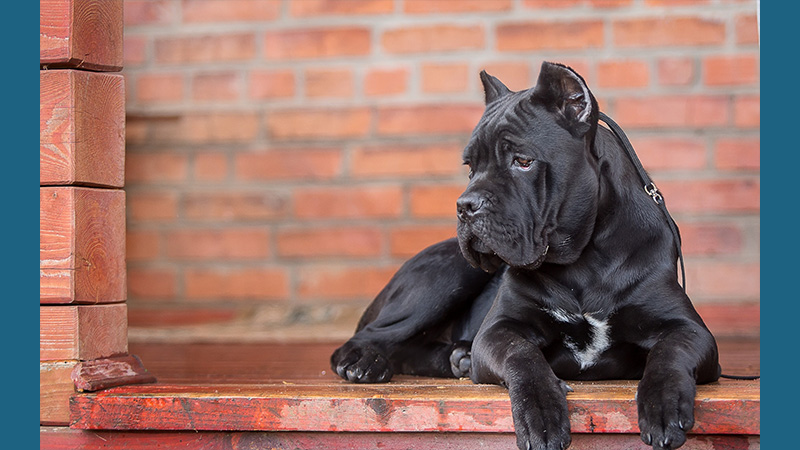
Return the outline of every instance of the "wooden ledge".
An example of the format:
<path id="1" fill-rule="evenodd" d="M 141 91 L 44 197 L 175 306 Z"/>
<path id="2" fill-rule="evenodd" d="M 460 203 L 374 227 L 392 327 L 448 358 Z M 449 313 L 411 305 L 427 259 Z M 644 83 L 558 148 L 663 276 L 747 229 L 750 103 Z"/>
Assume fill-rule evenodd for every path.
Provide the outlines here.
<path id="1" fill-rule="evenodd" d="M 468 380 L 442 380 L 425 378 L 397 377 L 396 381 L 379 385 L 356 385 L 332 380 L 324 383 L 290 382 L 271 384 L 225 385 L 176 385 L 130 386 L 93 394 L 77 395 L 71 401 L 72 428 L 87 429 L 132 430 L 300 431 L 397 432 L 427 431 L 490 432 L 513 432 L 513 425 L 507 391 L 494 385 L 474 385 Z M 573 433 L 638 433 L 635 396 L 636 382 L 570 383 L 575 391 L 567 396 Z M 696 424 L 691 432 L 701 434 L 760 434 L 760 407 L 758 382 L 723 381 L 699 387 L 696 403 Z"/>
<path id="2" fill-rule="evenodd" d="M 132 432 L 95 430 L 91 431 L 71 429 L 60 427 L 43 427 L 40 432 L 40 450 L 110 450 L 179 448 L 183 450 L 224 450 L 269 449 L 277 450 L 328 449 L 369 450 L 382 449 L 405 450 L 457 450 L 474 449 L 517 450 L 516 439 L 514 433 L 441 433 L 421 432 L 399 433 L 296 432 L 198 431 L 136 431 Z M 570 449 L 595 450 L 625 449 L 630 450 L 652 450 L 635 434 L 573 434 Z M 689 435 L 683 449 L 726 450 L 754 450 L 760 447 L 760 436 L 724 435 Z"/>
<path id="3" fill-rule="evenodd" d="M 335 346 L 327 344 L 291 345 L 152 345 L 131 347 L 159 380 L 159 384 L 119 387 L 100 392 L 74 395 L 71 400 L 71 427 L 77 429 L 106 430 L 368 432 L 406 432 L 511 433 L 513 428 L 507 392 L 496 385 L 473 385 L 470 381 L 399 376 L 389 384 L 356 385 L 339 380 L 327 367 L 327 357 Z M 605 381 L 601 382 L 569 382 L 575 391 L 567 395 L 573 433 L 638 434 L 634 381 Z M 697 388 L 695 435 L 760 435 L 760 381 L 722 380 Z"/>

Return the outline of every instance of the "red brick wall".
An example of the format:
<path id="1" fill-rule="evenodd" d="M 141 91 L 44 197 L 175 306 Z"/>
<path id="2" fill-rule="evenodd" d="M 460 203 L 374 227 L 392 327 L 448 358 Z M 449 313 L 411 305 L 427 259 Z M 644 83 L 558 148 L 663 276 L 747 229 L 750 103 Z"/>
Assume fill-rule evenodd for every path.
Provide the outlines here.
<path id="1" fill-rule="evenodd" d="M 759 62 L 755 1 L 559 0 L 298 0 L 125 0 L 125 75 L 127 79 L 127 160 L 129 301 L 132 334 L 171 325 L 216 324 L 218 333 L 252 333 L 286 323 L 338 323 L 349 333 L 359 312 L 408 256 L 436 241 L 454 235 L 454 202 L 466 183 L 460 152 L 483 109 L 478 72 L 484 68 L 518 91 L 534 84 L 542 59 L 570 64 L 586 78 L 604 110 L 623 126 L 664 194 L 684 236 L 689 291 L 696 304 L 757 304 L 759 297 Z"/>

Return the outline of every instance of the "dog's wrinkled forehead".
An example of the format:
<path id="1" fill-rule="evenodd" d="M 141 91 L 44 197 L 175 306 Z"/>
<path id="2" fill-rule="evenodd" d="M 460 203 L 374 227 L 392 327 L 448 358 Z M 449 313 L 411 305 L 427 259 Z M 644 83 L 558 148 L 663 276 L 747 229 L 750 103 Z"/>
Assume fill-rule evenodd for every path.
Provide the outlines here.
<path id="1" fill-rule="evenodd" d="M 510 93 L 488 104 L 482 116 L 474 130 L 464 151 L 464 159 L 470 159 L 480 148 L 492 148 L 498 139 L 512 139 L 521 137 L 530 131 L 531 121 L 535 116 L 533 105 L 530 101 L 532 89 Z"/>

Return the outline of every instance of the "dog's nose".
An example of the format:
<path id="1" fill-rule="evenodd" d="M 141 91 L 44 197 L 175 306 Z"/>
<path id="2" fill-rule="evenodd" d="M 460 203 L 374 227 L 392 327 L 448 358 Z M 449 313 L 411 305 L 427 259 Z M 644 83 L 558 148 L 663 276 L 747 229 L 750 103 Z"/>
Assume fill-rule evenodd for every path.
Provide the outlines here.
<path id="1" fill-rule="evenodd" d="M 466 193 L 457 199 L 457 215 L 461 221 L 466 221 L 475 216 L 475 214 L 483 208 L 485 201 L 482 197 L 474 193 Z"/>

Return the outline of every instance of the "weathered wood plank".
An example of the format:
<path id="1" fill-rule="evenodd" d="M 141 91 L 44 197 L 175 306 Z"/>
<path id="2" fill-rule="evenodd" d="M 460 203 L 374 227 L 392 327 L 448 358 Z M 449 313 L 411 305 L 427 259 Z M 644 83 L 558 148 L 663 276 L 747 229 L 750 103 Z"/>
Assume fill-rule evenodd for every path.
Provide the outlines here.
<path id="1" fill-rule="evenodd" d="M 144 383 L 154 383 L 157 379 L 144 368 L 139 358 L 135 355 L 126 355 L 109 358 L 104 358 L 81 362 L 75 367 L 71 374 L 71 378 L 79 392 L 86 391 L 94 391 L 117 386 Z"/>
<path id="2" fill-rule="evenodd" d="M 92 70 L 113 71 L 121 70 L 123 62 L 123 0 L 40 0 L 40 64 L 47 67 L 58 68 L 69 67 Z"/>
<path id="3" fill-rule="evenodd" d="M 122 75 L 70 70 L 40 70 L 40 185 L 79 185 L 113 187 L 121 188 L 124 184 L 125 106 L 124 80 Z"/>
<path id="4" fill-rule="evenodd" d="M 166 385 L 122 387 L 98 393 L 74 396 L 71 401 L 71 427 L 86 429 L 109 429 L 287 431 L 410 432 L 415 431 L 512 432 L 513 425 L 507 391 L 497 386 L 473 384 L 467 380 L 454 380 L 444 383 L 437 379 L 421 379 L 408 383 L 414 377 L 402 377 L 390 384 L 360 385 L 339 383 L 301 384 L 217 385 L 192 386 Z M 572 431 L 576 433 L 638 433 L 634 380 L 596 383 L 570 382 L 575 391 L 567 395 Z M 696 424 L 691 432 L 699 434 L 760 434 L 758 382 L 725 382 L 698 386 L 696 405 Z"/>
<path id="5" fill-rule="evenodd" d="M 127 305 L 123 303 L 107 305 L 48 305 L 40 307 L 40 361 L 57 360 L 88 360 L 113 356 L 127 353 Z"/>
<path id="6" fill-rule="evenodd" d="M 281 450 L 326 449 L 371 450 L 377 449 L 390 450 L 467 450 L 474 449 L 517 450 L 515 436 L 511 433 L 421 433 L 417 432 L 405 433 L 261 432 L 151 432 L 145 431 L 129 432 L 95 431 L 90 432 L 65 428 L 43 427 L 40 431 L 40 450 L 110 450 L 135 448 L 142 450 L 151 450 L 168 448 L 188 450 L 241 450 L 257 448 Z M 605 450 L 614 449 L 647 450 L 651 448 L 643 444 L 637 434 L 574 434 L 570 449 L 583 450 Z M 683 448 L 713 450 L 757 450 L 760 446 L 760 436 L 712 435 L 690 435 Z"/>
<path id="7" fill-rule="evenodd" d="M 109 303 L 125 301 L 126 297 L 125 238 L 125 193 L 121 190 L 98 189 L 74 187 L 41 187 L 40 192 L 40 303 Z"/>
<path id="8" fill-rule="evenodd" d="M 79 361 L 64 361 L 60 362 L 40 362 L 40 423 L 44 425 L 69 425 L 69 408 L 70 396 L 75 393 L 74 384 L 69 376 Z"/>

